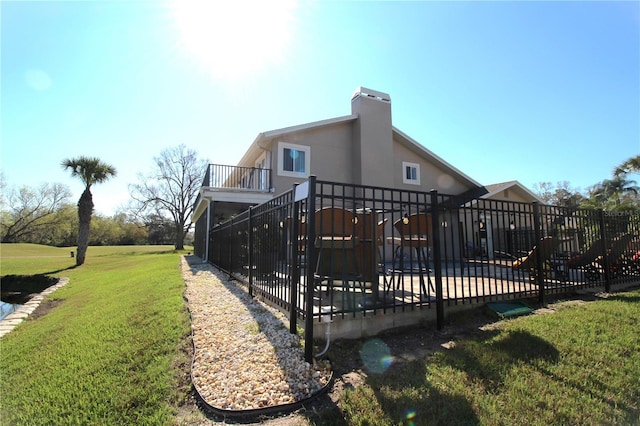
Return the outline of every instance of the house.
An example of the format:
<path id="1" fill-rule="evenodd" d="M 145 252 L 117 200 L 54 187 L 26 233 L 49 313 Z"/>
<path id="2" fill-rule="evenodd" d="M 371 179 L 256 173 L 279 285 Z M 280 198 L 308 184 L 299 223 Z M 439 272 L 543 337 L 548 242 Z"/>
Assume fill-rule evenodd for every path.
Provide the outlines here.
<path id="1" fill-rule="evenodd" d="M 195 254 L 207 260 L 208 246 L 208 231 L 216 224 L 245 210 L 249 207 L 266 201 L 314 175 L 319 179 L 352 184 L 421 191 L 437 190 L 442 193 L 459 196 L 459 202 L 480 198 L 531 201 L 538 198 L 516 181 L 485 187 L 395 127 L 392 122 L 391 100 L 388 94 L 360 87 L 353 94 L 351 100 L 351 114 L 343 116 L 260 133 L 236 166 L 209 165 L 194 209 L 195 235 Z"/>

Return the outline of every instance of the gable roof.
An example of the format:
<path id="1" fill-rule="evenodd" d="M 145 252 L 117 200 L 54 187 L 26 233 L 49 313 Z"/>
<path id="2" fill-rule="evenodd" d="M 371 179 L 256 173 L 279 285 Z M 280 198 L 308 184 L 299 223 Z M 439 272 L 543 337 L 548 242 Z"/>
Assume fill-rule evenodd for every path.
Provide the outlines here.
<path id="1" fill-rule="evenodd" d="M 239 166 L 253 158 L 262 150 L 268 149 L 268 144 L 275 138 L 294 133 L 318 129 L 329 126 L 354 121 L 358 118 L 357 114 L 349 115 L 312 122 L 259 133 L 249 148 L 238 163 Z"/>
<path id="2" fill-rule="evenodd" d="M 259 133 L 249 148 L 245 153 L 237 165 L 242 165 L 248 162 L 257 156 L 260 152 L 269 148 L 269 144 L 276 138 L 295 133 L 310 130 L 314 130 L 338 124 L 355 122 L 358 118 L 358 113 L 344 116 L 307 123 Z M 482 185 L 434 153 L 394 126 L 392 126 L 393 139 L 397 141 L 416 154 L 445 171 L 457 180 L 464 182 L 473 187 L 482 187 Z"/>
<path id="3" fill-rule="evenodd" d="M 526 198 L 530 198 L 530 201 L 536 201 L 544 205 L 544 201 L 519 182 L 515 180 L 506 182 L 488 185 L 485 186 L 488 192 L 479 198 L 487 199 L 492 197 L 507 189 L 512 189 Z"/>

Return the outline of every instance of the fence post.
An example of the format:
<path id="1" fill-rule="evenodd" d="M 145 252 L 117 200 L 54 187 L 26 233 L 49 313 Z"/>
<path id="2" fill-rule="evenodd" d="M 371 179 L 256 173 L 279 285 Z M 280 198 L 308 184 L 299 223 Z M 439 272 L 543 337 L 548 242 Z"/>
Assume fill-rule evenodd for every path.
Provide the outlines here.
<path id="1" fill-rule="evenodd" d="M 311 363 L 313 359 L 313 308 L 315 284 L 315 273 L 313 265 L 316 265 L 315 234 L 315 219 L 316 177 L 312 175 L 308 180 L 307 215 L 306 221 L 307 225 L 306 252 L 306 270 L 305 319 L 305 361 Z"/>
<path id="2" fill-rule="evenodd" d="M 291 335 L 297 333 L 297 316 L 298 294 L 297 290 L 300 283 L 299 247 L 299 223 L 299 203 L 295 199 L 296 188 L 298 184 L 294 184 L 292 201 L 293 205 L 292 218 L 289 229 L 290 229 L 289 240 L 291 248 L 290 295 L 290 323 L 289 327 Z"/>
<path id="3" fill-rule="evenodd" d="M 229 237 L 230 246 L 228 258 L 228 281 L 232 281 L 233 267 L 233 259 L 234 245 L 233 228 L 234 222 L 234 218 L 232 217 L 230 221 L 230 225 L 228 233 Z"/>
<path id="4" fill-rule="evenodd" d="M 254 277 L 253 268 L 254 264 L 253 253 L 253 237 L 254 237 L 252 220 L 253 216 L 253 208 L 251 205 L 248 210 L 248 235 L 247 248 L 248 278 L 248 292 L 250 297 L 253 298 L 253 283 Z"/>
<path id="5" fill-rule="evenodd" d="M 539 303 L 544 306 L 544 270 L 541 256 L 536 254 L 536 260 L 535 264 L 536 272 L 536 283 L 538 287 L 538 291 Z M 534 233 L 535 243 L 535 247 L 539 250 L 542 237 L 542 233 L 540 217 L 540 206 L 537 201 L 532 202 L 533 208 Z"/>
<path id="6" fill-rule="evenodd" d="M 603 254 L 602 252 L 603 260 L 603 264 L 605 283 L 605 291 L 610 293 L 611 285 L 611 278 L 609 261 L 609 257 L 607 251 L 607 235 L 606 228 L 605 213 L 603 209 L 598 209 L 599 217 L 600 235 L 602 239 L 603 245 Z"/>
<path id="7" fill-rule="evenodd" d="M 431 193 L 432 219 L 433 245 L 434 270 L 435 276 L 436 304 L 436 311 L 437 317 L 436 324 L 438 330 L 442 330 L 444 326 L 444 305 L 443 298 L 442 277 L 441 262 L 442 258 L 441 254 L 440 239 L 441 225 L 439 217 L 439 206 L 437 190 L 433 189 Z"/>

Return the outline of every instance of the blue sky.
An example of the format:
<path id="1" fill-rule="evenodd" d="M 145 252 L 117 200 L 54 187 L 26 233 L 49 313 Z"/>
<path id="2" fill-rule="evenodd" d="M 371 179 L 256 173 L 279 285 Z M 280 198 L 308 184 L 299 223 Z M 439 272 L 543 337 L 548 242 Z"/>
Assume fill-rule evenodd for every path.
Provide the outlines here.
<path id="1" fill-rule="evenodd" d="M 241 1 L 1 1 L 1 169 L 9 186 L 57 182 L 69 185 L 75 203 L 83 188 L 60 167 L 62 159 L 83 155 L 96 156 L 117 168 L 118 177 L 93 189 L 97 212 L 109 215 L 129 199 L 127 185 L 138 181 L 137 174 L 151 171 L 154 157 L 166 148 L 184 144 L 215 164 L 236 164 L 257 135 L 261 132 L 350 114 L 350 96 L 359 85 L 390 94 L 395 126 L 483 185 L 516 179 L 529 188 L 541 181 L 566 181 L 581 191 L 610 176 L 615 166 L 640 153 L 640 2 L 553 2 L 415 1 L 411 2 L 301 1 L 246 2 Z"/>

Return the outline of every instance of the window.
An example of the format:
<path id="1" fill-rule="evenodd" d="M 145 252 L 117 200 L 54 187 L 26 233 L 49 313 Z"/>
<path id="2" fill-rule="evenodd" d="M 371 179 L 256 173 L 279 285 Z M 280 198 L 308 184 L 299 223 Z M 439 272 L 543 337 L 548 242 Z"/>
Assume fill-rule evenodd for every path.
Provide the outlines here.
<path id="1" fill-rule="evenodd" d="M 284 176 L 307 178 L 309 174 L 310 162 L 310 147 L 279 142 L 279 149 L 278 174 Z"/>
<path id="2" fill-rule="evenodd" d="M 409 184 L 420 185 L 420 165 L 415 163 L 403 162 L 403 183 Z"/>

